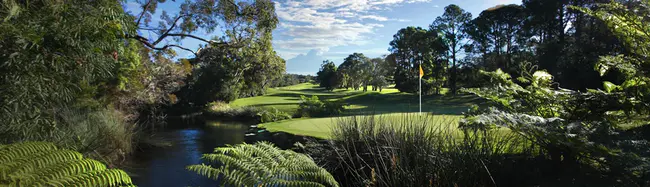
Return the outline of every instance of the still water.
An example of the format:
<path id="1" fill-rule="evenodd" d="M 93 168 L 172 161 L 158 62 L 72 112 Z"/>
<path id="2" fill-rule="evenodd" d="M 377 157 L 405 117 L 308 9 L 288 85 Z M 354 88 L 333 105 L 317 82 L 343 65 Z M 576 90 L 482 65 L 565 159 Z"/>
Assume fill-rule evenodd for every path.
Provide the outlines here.
<path id="1" fill-rule="evenodd" d="M 200 159 L 203 154 L 212 152 L 215 147 L 238 144 L 244 142 L 244 135 L 247 130 L 247 126 L 239 123 L 229 122 L 208 121 L 203 124 L 188 125 L 186 128 L 169 128 L 156 134 L 171 143 L 171 145 L 163 147 L 149 149 L 144 152 L 140 152 L 131 158 L 130 163 L 125 169 L 131 176 L 134 184 L 143 187 L 158 187 L 213 186 L 217 186 L 216 182 L 198 175 L 185 169 L 186 165 L 199 164 L 203 162 Z"/>

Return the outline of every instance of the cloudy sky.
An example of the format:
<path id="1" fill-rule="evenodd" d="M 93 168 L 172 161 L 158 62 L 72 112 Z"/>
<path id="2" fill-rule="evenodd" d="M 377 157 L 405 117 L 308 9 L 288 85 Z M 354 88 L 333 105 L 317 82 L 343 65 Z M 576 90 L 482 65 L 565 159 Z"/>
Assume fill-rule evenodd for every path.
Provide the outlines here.
<path id="1" fill-rule="evenodd" d="M 444 7 L 450 4 L 456 4 L 476 16 L 483 10 L 499 4 L 520 4 L 522 0 L 303 0 L 278 0 L 275 5 L 276 13 L 280 20 L 280 24 L 273 34 L 274 38 L 273 42 L 275 50 L 287 61 L 287 73 L 315 74 L 323 60 L 331 60 L 338 64 L 348 55 L 354 52 L 360 52 L 369 57 L 378 57 L 386 53 L 393 35 L 400 29 L 409 26 L 427 27 L 438 16 L 442 15 Z M 195 50 L 200 42 L 187 39 L 182 45 Z M 166 3 L 161 8 L 170 13 L 175 12 L 178 6 L 171 3 Z M 137 4 L 133 2 L 128 2 L 125 7 L 135 13 L 140 12 Z M 180 56 L 191 55 L 188 53 L 179 51 Z M 199 33 L 199 35 L 215 35 L 210 33 Z"/>

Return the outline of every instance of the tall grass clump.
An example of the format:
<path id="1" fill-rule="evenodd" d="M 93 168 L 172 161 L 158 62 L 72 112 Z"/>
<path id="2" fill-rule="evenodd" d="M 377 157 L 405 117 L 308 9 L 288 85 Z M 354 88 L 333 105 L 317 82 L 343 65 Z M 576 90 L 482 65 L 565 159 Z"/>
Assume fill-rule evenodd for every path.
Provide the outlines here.
<path id="1" fill-rule="evenodd" d="M 527 164 L 533 149 L 530 142 L 507 130 L 501 129 L 496 129 L 488 131 L 462 131 L 457 128 L 457 120 L 424 115 L 405 114 L 401 116 L 360 116 L 342 119 L 336 123 L 333 130 L 332 139 L 329 143 L 308 146 L 307 151 L 318 163 L 322 165 L 332 173 L 336 173 L 336 179 L 344 186 L 512 186 L 523 185 L 522 181 L 526 181 L 530 176 L 534 176 L 536 172 Z"/>

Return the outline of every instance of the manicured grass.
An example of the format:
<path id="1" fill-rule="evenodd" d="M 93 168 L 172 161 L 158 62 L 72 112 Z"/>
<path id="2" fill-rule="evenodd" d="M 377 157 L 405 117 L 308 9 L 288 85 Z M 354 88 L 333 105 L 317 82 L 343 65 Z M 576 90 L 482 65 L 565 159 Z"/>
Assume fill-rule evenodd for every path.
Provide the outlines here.
<path id="1" fill-rule="evenodd" d="M 318 85 L 307 83 L 297 85 L 292 86 L 268 89 L 266 95 L 262 96 L 238 99 L 230 104 L 233 107 L 247 106 L 264 107 L 273 107 L 286 112 L 293 113 L 297 108 L 300 101 L 300 96 L 304 95 L 308 97 L 315 95 L 322 99 L 337 100 L 341 101 L 347 104 L 346 109 L 346 115 L 354 115 L 368 113 L 374 113 L 378 114 L 387 113 L 419 112 L 419 98 L 417 94 L 401 93 L 396 89 L 392 88 L 383 89 L 382 92 L 370 91 L 366 92 L 342 89 L 337 89 L 330 92 L 318 87 Z M 460 114 L 465 111 L 473 103 L 477 103 L 479 99 L 470 95 L 459 95 L 455 96 L 445 95 L 437 95 L 433 96 L 422 96 L 422 111 L 437 114 Z"/>
<path id="2" fill-rule="evenodd" d="M 382 92 L 372 91 L 363 92 L 362 90 L 357 91 L 353 90 L 339 89 L 328 91 L 318 87 L 318 85 L 307 83 L 285 87 L 269 89 L 266 95 L 255 97 L 238 99 L 230 104 L 233 107 L 249 106 L 260 107 L 273 107 L 286 112 L 291 113 L 295 112 L 300 101 L 300 96 L 304 95 L 308 97 L 315 95 L 322 99 L 337 100 L 346 104 L 346 110 L 340 117 L 320 118 L 303 118 L 263 124 L 259 126 L 271 131 L 281 131 L 293 134 L 311 136 L 321 138 L 329 138 L 332 125 L 338 121 L 353 115 L 371 115 L 394 116 L 402 116 L 408 113 L 417 113 L 419 110 L 419 97 L 417 94 L 401 93 L 396 89 L 392 88 L 383 89 Z M 457 96 L 446 95 L 422 96 L 422 112 L 441 116 L 435 116 L 430 120 L 452 119 L 449 124 L 455 129 L 463 111 L 466 112 L 470 105 L 476 103 L 480 103 L 480 100 L 473 95 L 455 95 Z"/>

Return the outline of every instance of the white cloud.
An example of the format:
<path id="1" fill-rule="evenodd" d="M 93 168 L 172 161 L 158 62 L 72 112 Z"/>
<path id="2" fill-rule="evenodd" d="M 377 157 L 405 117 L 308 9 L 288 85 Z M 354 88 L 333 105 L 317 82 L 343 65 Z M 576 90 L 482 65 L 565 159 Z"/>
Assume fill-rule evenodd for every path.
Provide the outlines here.
<path id="1" fill-rule="evenodd" d="M 276 13 L 281 22 L 279 29 L 281 29 L 282 35 L 289 36 L 285 39 L 275 39 L 274 44 L 281 49 L 288 50 L 304 50 L 317 49 L 317 53 L 321 54 L 336 46 L 357 45 L 361 45 L 369 43 L 372 39 L 369 35 L 373 34 L 376 28 L 384 27 L 382 24 L 362 22 L 365 20 L 380 21 L 396 21 L 405 22 L 411 20 L 397 19 L 390 19 L 380 15 L 368 13 L 374 10 L 385 10 L 393 6 L 397 6 L 404 3 L 410 3 L 427 2 L 431 0 L 307 0 L 303 1 L 287 0 L 282 2 L 276 2 Z"/>
<path id="2" fill-rule="evenodd" d="M 361 19 L 370 19 L 378 21 L 388 21 L 388 18 L 382 16 L 374 15 L 365 15 L 358 17 Z"/>
<path id="3" fill-rule="evenodd" d="M 441 6 L 437 5 L 433 5 L 434 8 L 439 8 Z"/>

